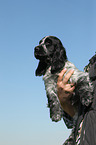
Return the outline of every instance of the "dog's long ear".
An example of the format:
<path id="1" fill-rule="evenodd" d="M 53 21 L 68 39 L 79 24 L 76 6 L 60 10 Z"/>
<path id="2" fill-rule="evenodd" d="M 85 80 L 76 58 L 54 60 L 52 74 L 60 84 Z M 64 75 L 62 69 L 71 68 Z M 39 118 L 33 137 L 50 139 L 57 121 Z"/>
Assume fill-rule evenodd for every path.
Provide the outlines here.
<path id="1" fill-rule="evenodd" d="M 35 74 L 37 75 L 35 76 L 40 76 L 44 75 L 47 67 L 47 65 L 44 61 L 40 61 L 37 68 Z"/>
<path id="2" fill-rule="evenodd" d="M 65 64 L 65 62 L 67 59 L 66 53 L 65 49 L 61 43 L 60 44 L 55 46 L 56 47 L 55 50 L 54 54 L 52 58 L 51 70 L 51 74 L 52 72 L 53 74 L 57 72 L 63 68 Z"/>

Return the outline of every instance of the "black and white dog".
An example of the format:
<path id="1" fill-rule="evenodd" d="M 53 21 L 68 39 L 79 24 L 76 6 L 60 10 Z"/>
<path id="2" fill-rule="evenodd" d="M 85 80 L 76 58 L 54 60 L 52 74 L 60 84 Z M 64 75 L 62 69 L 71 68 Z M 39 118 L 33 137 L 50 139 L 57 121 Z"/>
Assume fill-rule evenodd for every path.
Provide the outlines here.
<path id="1" fill-rule="evenodd" d="M 78 102 L 81 101 L 82 105 L 89 106 L 93 99 L 93 86 L 89 78 L 89 74 L 86 72 L 79 71 L 72 63 L 68 61 L 65 48 L 63 46 L 61 42 L 57 37 L 51 36 L 47 36 L 40 40 L 40 41 L 38 46 L 36 46 L 34 52 L 36 59 L 39 59 L 39 64 L 37 69 L 36 70 L 36 76 L 42 76 L 43 74 L 43 78 L 45 85 L 46 92 L 48 100 L 48 106 L 50 109 L 50 118 L 53 119 L 51 120 L 56 122 L 59 121 L 63 116 L 63 111 L 61 108 L 59 100 L 57 94 L 57 81 L 59 72 L 64 68 L 67 68 L 67 72 L 72 69 L 74 69 L 74 73 L 71 77 L 69 83 L 74 83 L 76 86 L 73 97 L 71 99 L 72 104 L 76 107 L 74 108 L 78 108 Z M 78 112 L 77 110 L 76 113 Z"/>

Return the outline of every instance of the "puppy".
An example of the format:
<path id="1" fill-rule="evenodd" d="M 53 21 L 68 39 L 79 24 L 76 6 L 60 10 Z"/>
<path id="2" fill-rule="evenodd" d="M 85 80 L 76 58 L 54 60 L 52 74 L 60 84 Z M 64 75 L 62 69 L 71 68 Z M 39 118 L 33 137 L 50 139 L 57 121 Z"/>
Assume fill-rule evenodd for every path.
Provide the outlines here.
<path id="1" fill-rule="evenodd" d="M 74 69 L 74 72 L 69 81 L 69 83 L 74 83 L 76 86 L 76 88 L 72 97 L 71 100 L 72 106 L 73 104 L 75 109 L 76 107 L 76 114 L 78 114 L 78 109 L 79 103 L 80 101 L 83 106 L 88 106 L 92 103 L 93 97 L 93 87 L 92 83 L 89 78 L 89 74 L 87 72 L 83 72 L 79 70 L 75 67 L 75 65 L 68 61 L 67 54 L 66 56 L 66 51 L 60 40 L 56 37 L 52 36 L 47 36 L 40 40 L 39 45 L 35 47 L 34 52 L 36 59 L 39 59 L 39 63 L 37 68 L 36 71 L 36 76 L 42 76 L 43 74 L 43 78 L 45 85 L 46 92 L 48 100 L 48 106 L 50 109 L 50 118 L 53 119 L 51 120 L 56 122 L 59 121 L 63 116 L 63 118 L 66 124 L 66 118 L 64 112 L 61 107 L 60 104 L 57 94 L 57 81 L 59 72 L 64 68 L 67 68 L 67 72 L 68 74 L 69 70 Z"/>

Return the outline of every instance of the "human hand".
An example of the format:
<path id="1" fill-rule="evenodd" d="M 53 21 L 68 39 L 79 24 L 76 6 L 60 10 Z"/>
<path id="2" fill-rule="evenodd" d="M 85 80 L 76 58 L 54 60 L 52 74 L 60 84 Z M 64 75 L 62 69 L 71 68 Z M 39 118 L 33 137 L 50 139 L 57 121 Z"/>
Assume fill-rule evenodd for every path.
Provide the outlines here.
<path id="1" fill-rule="evenodd" d="M 72 113 L 73 106 L 71 105 L 70 98 L 72 95 L 75 88 L 74 84 L 68 84 L 68 81 L 73 73 L 74 73 L 74 70 L 71 70 L 66 74 L 64 78 L 63 77 L 67 70 L 68 69 L 63 69 L 59 74 L 58 80 L 57 83 L 57 92 L 58 96 L 61 106 L 65 112 L 66 111 L 69 115 L 73 116 L 74 113 Z M 71 110 L 71 114 L 70 112 Z"/>

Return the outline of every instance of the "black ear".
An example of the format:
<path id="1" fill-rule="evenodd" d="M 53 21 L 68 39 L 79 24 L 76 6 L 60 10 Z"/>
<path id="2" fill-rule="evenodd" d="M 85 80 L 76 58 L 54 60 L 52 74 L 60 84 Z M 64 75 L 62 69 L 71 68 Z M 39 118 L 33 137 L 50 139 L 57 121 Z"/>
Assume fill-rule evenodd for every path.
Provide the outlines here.
<path id="1" fill-rule="evenodd" d="M 37 75 L 35 76 L 40 76 L 44 75 L 47 67 L 47 65 L 44 61 L 40 61 L 37 68 L 35 74 Z"/>
<path id="2" fill-rule="evenodd" d="M 65 49 L 61 43 L 59 46 L 57 45 L 53 56 L 52 59 L 51 69 L 51 73 L 53 73 L 53 74 L 57 72 L 63 68 L 67 59 L 66 53 Z"/>

